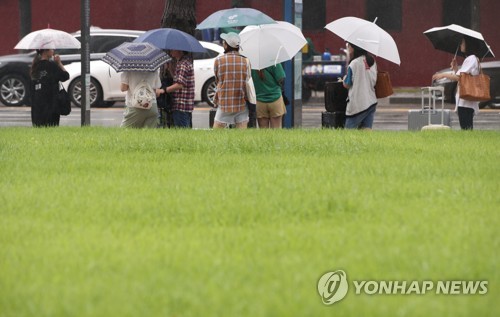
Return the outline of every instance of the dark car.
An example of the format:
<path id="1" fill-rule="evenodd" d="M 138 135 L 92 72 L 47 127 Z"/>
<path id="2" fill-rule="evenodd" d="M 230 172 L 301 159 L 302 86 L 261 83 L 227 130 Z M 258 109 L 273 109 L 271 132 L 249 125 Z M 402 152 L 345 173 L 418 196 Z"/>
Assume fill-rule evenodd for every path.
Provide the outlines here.
<path id="1" fill-rule="evenodd" d="M 479 107 L 482 108 L 488 107 L 493 108 L 500 108 L 500 61 L 492 61 L 490 62 L 485 62 L 481 63 L 481 67 L 484 73 L 490 77 L 490 90 L 491 100 L 479 103 Z M 447 79 L 442 79 L 433 82 L 433 86 L 444 86 L 444 98 L 445 102 L 455 103 L 455 96 L 456 92 L 457 82 L 451 81 Z M 450 72 L 450 68 L 439 71 L 438 73 Z"/>
<path id="2" fill-rule="evenodd" d="M 30 104 L 30 92 L 29 88 L 30 78 L 29 74 L 32 61 L 36 52 L 31 52 L 4 56 L 0 56 L 0 102 L 7 106 L 21 106 Z M 97 60 L 104 56 L 106 52 L 126 41 L 132 41 L 144 31 L 103 29 L 97 28 L 91 28 L 90 33 L 90 60 Z M 81 60 L 80 50 L 76 49 L 55 50 L 60 55 L 63 64 L 67 64 Z M 77 32 L 72 34 L 80 41 L 81 34 Z"/>

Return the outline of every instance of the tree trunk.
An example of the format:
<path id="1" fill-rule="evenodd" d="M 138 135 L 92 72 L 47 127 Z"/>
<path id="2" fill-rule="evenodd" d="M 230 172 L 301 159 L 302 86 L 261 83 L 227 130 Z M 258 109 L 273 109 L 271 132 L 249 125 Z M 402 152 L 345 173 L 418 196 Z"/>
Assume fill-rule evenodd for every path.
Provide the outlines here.
<path id="1" fill-rule="evenodd" d="M 19 0 L 20 22 L 20 38 L 24 37 L 26 35 L 31 32 L 31 0 Z"/>
<path id="2" fill-rule="evenodd" d="M 247 2 L 249 1 L 243 0 L 232 0 L 231 3 L 231 7 L 234 8 L 244 8 L 251 7 Z"/>
<path id="3" fill-rule="evenodd" d="M 161 22 L 161 28 L 172 28 L 180 30 L 185 32 L 194 36 L 195 32 L 196 24 L 196 0 L 166 0 L 165 7 Z"/>

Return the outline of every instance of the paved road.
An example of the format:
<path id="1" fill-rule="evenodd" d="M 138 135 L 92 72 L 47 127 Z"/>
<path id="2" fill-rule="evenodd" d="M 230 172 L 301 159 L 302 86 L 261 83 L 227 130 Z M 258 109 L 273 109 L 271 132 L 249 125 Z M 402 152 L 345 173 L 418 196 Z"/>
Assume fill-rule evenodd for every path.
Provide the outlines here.
<path id="1" fill-rule="evenodd" d="M 379 105 L 375 117 L 374 126 L 374 130 L 390 130 L 397 131 L 408 130 L 408 109 L 419 109 L 421 105 L 397 104 L 391 104 L 382 101 Z M 118 103 L 110 108 L 93 108 L 91 111 L 91 126 L 97 126 L 116 127 L 120 125 L 123 113 L 123 103 Z M 6 107 L 0 104 L 0 127 L 15 126 L 31 126 L 30 113 L 30 107 Z M 325 110 L 321 98 L 313 98 L 310 102 L 304 105 L 302 113 L 302 128 L 321 128 L 321 113 Z M 480 130 L 500 130 L 500 109 L 483 109 L 474 121 L 475 129 Z M 210 108 L 205 104 L 199 104 L 196 108 L 193 114 L 193 124 L 194 128 L 205 129 L 209 127 L 209 112 Z M 80 126 L 80 108 L 74 107 L 72 113 L 68 116 L 61 118 L 61 126 Z M 457 115 L 452 112 L 452 129 L 458 130 L 459 128 Z M 446 108 L 451 109 L 453 105 L 447 105 Z"/>

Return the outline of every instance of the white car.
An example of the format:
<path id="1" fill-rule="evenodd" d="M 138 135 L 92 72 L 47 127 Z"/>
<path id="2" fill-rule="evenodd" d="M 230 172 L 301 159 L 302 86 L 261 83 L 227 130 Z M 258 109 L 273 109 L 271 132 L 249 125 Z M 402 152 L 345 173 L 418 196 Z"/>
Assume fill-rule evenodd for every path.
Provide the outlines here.
<path id="1" fill-rule="evenodd" d="M 90 62 L 90 102 L 91 106 L 111 106 L 117 101 L 125 101 L 125 93 L 120 90 L 120 74 L 115 71 L 110 65 L 100 60 L 94 60 Z M 200 102 L 204 101 L 213 107 L 213 101 L 216 86 L 213 68 L 215 58 L 223 53 L 223 49 L 220 45 L 208 42 L 199 41 L 206 50 L 204 53 L 193 53 L 193 62 L 195 82 L 195 102 Z M 72 101 L 75 105 L 80 106 L 81 98 L 81 62 L 75 62 L 64 66 L 70 76 L 68 80 L 63 83 L 64 88 L 68 91 Z"/>

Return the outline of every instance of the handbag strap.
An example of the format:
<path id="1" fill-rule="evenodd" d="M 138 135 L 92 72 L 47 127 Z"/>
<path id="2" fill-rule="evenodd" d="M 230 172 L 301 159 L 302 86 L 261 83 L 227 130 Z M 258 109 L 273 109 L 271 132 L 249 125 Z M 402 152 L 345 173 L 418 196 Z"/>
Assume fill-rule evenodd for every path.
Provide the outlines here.
<path id="1" fill-rule="evenodd" d="M 476 57 L 476 59 L 478 63 L 479 70 L 479 74 L 482 74 L 483 73 L 480 61 L 478 57 Z"/>

